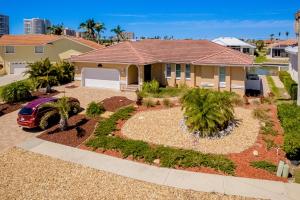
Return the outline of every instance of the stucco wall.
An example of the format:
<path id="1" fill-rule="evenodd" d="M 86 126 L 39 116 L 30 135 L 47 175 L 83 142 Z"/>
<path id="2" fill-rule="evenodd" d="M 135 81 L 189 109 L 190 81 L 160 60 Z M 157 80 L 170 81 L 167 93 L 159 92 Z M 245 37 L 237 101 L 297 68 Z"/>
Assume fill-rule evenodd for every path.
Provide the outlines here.
<path id="1" fill-rule="evenodd" d="M 48 44 L 44 46 L 44 53 L 35 53 L 35 46 L 15 46 L 15 53 L 10 54 L 6 54 L 4 49 L 6 48 L 3 46 L 0 47 L 0 63 L 1 61 L 1 56 L 5 67 L 6 72 L 10 74 L 10 69 L 9 62 L 26 62 L 30 63 L 41 60 L 42 59 L 49 58 L 51 62 L 57 62 L 63 59 L 66 59 L 71 57 L 71 55 L 77 55 L 93 50 L 92 48 L 86 46 L 70 40 L 68 39 L 61 39 L 56 41 L 51 44 Z"/>

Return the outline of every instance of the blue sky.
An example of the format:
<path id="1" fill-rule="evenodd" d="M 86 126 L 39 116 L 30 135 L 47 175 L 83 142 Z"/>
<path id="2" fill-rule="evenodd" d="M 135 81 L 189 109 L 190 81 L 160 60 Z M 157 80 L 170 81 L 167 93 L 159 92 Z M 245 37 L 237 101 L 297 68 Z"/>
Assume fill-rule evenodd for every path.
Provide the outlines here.
<path id="1" fill-rule="evenodd" d="M 248 1 L 234 0 L 200 0 L 196 1 L 188 0 L 116 0 L 111 1 L 107 0 L 79 0 L 68 1 L 64 0 L 0 0 L 0 13 L 5 14 L 10 16 L 10 25 L 12 34 L 23 34 L 23 19 L 35 17 L 46 18 L 50 20 L 53 24 L 63 23 L 66 27 L 77 29 L 79 24 L 89 18 L 93 18 L 97 21 L 104 22 L 107 28 L 106 36 L 112 35 L 110 29 L 119 24 L 127 31 L 132 31 L 136 33 L 136 36 L 158 36 L 172 35 L 177 38 L 212 39 L 219 36 L 233 36 L 248 39 L 257 38 L 255 39 L 268 38 L 271 33 L 278 35 L 279 32 L 283 32 L 290 31 L 290 38 L 295 36 L 293 28 L 294 24 L 294 15 L 296 11 L 300 9 L 300 0 L 252 0 Z"/>

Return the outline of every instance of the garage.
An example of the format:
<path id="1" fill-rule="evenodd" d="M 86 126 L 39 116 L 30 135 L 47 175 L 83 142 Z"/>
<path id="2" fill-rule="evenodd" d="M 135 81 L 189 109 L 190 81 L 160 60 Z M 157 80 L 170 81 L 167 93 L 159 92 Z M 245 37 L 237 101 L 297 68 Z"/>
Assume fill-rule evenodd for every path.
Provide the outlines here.
<path id="1" fill-rule="evenodd" d="M 99 88 L 109 89 L 120 90 L 120 75 L 119 71 L 115 69 L 99 68 L 83 68 L 82 71 L 82 86 L 88 87 Z"/>
<path id="2" fill-rule="evenodd" d="M 20 74 L 24 73 L 27 69 L 27 65 L 28 65 L 27 63 L 19 62 L 11 62 L 10 65 L 10 73 L 13 74 L 19 75 Z"/>

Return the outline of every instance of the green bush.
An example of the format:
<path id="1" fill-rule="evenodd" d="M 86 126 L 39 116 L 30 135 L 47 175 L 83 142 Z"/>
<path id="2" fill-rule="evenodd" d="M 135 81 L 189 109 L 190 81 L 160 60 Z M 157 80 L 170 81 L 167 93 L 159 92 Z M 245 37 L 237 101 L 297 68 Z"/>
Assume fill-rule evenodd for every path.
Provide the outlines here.
<path id="1" fill-rule="evenodd" d="M 263 169 L 272 173 L 275 173 L 277 169 L 277 166 L 272 163 L 271 163 L 267 161 L 254 161 L 250 163 L 251 166 L 255 168 L 262 169 Z"/>
<path id="2" fill-rule="evenodd" d="M 173 106 L 172 102 L 168 99 L 166 98 L 164 99 L 163 100 L 163 104 L 165 107 L 169 107 L 168 108 Z"/>
<path id="3" fill-rule="evenodd" d="M 232 102 L 230 98 L 230 94 L 226 92 L 221 92 L 204 89 L 195 88 L 190 90 L 183 96 L 181 100 L 184 111 L 184 115 L 187 117 L 186 124 L 191 132 L 199 132 L 201 137 L 205 137 L 209 136 L 211 137 L 220 130 L 225 129 L 230 121 L 234 119 L 234 113 L 233 106 Z"/>
<path id="4" fill-rule="evenodd" d="M 269 121 L 266 121 L 265 125 L 266 126 L 262 127 L 262 134 L 268 135 L 272 135 L 275 136 L 279 133 L 275 130 L 274 131 L 274 127 L 273 129 L 274 125 L 273 122 Z"/>
<path id="5" fill-rule="evenodd" d="M 291 76 L 288 72 L 284 71 L 279 71 L 279 77 L 282 82 L 283 83 L 285 88 L 288 92 L 290 95 L 292 100 L 296 100 L 297 98 L 297 89 L 298 85 L 297 84 L 291 77 Z"/>
<path id="6" fill-rule="evenodd" d="M 100 148 L 104 150 L 116 150 L 122 153 L 122 156 L 125 158 L 131 156 L 135 159 L 144 159 L 148 163 L 152 163 L 156 159 L 160 159 L 160 165 L 164 167 L 173 167 L 177 166 L 182 167 L 209 167 L 223 172 L 234 176 L 235 165 L 232 161 L 225 156 L 221 155 L 205 154 L 198 152 L 190 150 L 186 150 L 162 146 L 150 145 L 144 141 L 134 140 L 111 136 L 110 135 L 116 128 L 116 124 L 118 120 L 123 119 L 127 119 L 132 115 L 130 114 L 134 111 L 134 107 L 128 107 L 119 110 L 115 113 L 108 119 L 99 122 L 95 131 L 95 137 L 87 142 L 86 145 L 95 148 L 95 149 Z"/>
<path id="7" fill-rule="evenodd" d="M 150 98 L 146 99 L 143 99 L 143 105 L 147 107 L 147 108 L 155 106 L 155 102 L 151 99 Z"/>
<path id="8" fill-rule="evenodd" d="M 156 80 L 152 80 L 149 82 L 144 82 L 142 87 L 142 91 L 148 93 L 158 93 L 159 91 L 159 82 Z"/>
<path id="9" fill-rule="evenodd" d="M 265 109 L 261 108 L 255 108 L 252 112 L 254 117 L 262 121 L 263 121 L 267 120 L 269 116 L 267 115 L 267 111 Z"/>
<path id="10" fill-rule="evenodd" d="M 5 86 L 1 89 L 1 99 L 6 102 L 9 103 L 19 102 L 31 99 L 32 98 L 31 91 L 31 87 L 27 81 L 18 81 L 13 83 L 12 83 Z"/>
<path id="11" fill-rule="evenodd" d="M 102 104 L 101 103 L 97 103 L 93 101 L 90 103 L 89 103 L 86 111 L 86 115 L 89 117 L 95 117 L 101 115 L 105 110 Z"/>
<path id="12" fill-rule="evenodd" d="M 282 104 L 278 105 L 278 116 L 281 122 L 281 124 L 284 130 L 284 149 L 290 159 L 300 159 L 300 122 L 300 107 L 295 104 Z"/>

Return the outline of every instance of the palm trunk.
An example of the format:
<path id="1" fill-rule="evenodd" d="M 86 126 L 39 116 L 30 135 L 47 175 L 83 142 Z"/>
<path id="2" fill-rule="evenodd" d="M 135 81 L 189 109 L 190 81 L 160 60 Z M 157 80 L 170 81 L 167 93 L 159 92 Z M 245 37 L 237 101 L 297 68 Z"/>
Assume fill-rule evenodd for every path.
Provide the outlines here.
<path id="1" fill-rule="evenodd" d="M 66 119 L 62 117 L 60 119 L 59 125 L 61 130 L 63 131 L 67 130 L 68 126 L 68 124 L 67 119 Z"/>

